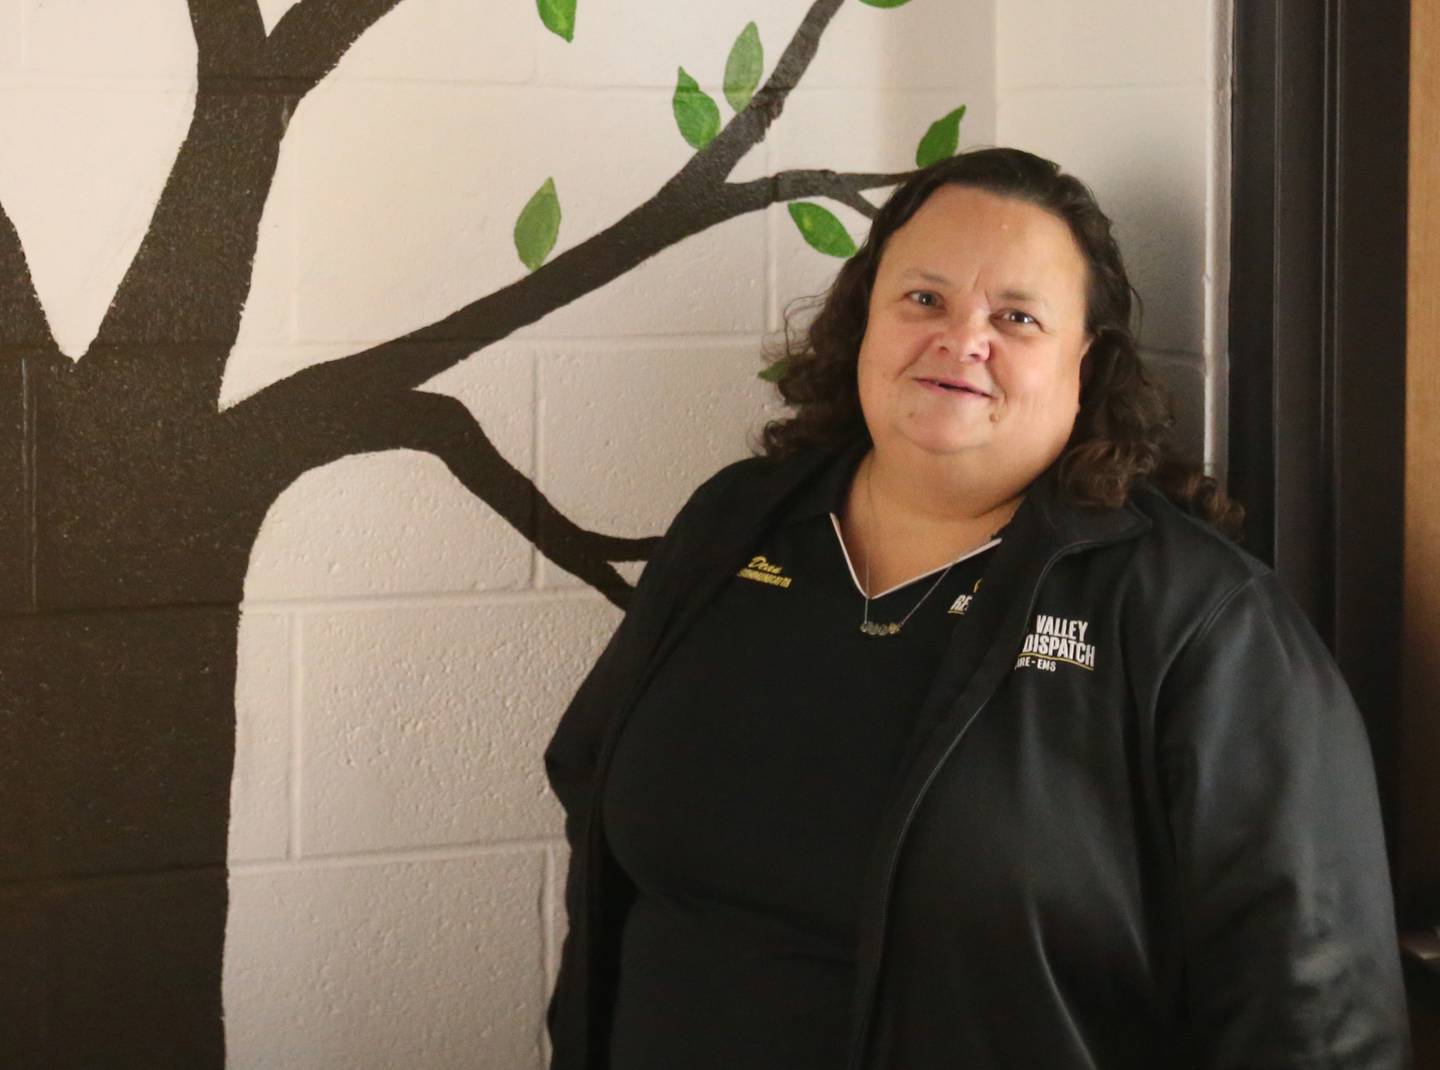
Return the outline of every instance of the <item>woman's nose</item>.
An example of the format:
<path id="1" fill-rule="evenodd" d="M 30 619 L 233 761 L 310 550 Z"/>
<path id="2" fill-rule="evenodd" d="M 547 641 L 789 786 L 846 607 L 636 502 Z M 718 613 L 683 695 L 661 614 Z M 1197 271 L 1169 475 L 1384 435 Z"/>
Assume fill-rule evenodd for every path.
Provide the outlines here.
<path id="1" fill-rule="evenodd" d="M 937 347 L 943 354 L 969 360 L 985 361 L 990 357 L 993 329 L 987 317 L 961 317 L 950 321 L 937 337 Z"/>

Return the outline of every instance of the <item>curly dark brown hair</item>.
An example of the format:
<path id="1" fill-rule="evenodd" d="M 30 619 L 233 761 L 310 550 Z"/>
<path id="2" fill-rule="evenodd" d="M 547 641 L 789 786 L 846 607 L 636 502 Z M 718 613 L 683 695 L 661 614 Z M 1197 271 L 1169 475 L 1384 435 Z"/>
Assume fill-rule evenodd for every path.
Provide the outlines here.
<path id="1" fill-rule="evenodd" d="M 886 243 L 938 187 L 953 183 L 1024 201 L 1051 212 L 1067 224 L 1087 264 L 1087 330 L 1092 340 L 1085 357 L 1079 414 L 1059 462 L 1060 491 L 1073 503 L 1097 507 L 1120 507 L 1137 481 L 1148 480 L 1176 502 L 1231 535 L 1238 535 L 1244 512 L 1211 477 L 1173 454 L 1169 442 L 1173 420 L 1167 393 L 1143 368 L 1131 323 L 1139 300 L 1129 280 L 1108 219 L 1085 184 L 1042 157 L 1008 147 L 967 151 L 913 173 L 880 208 L 864 245 L 849 258 L 824 296 L 787 312 L 786 337 L 774 367 L 779 391 L 794 413 L 765 427 L 760 444 L 766 456 L 783 457 L 809 447 L 836 445 L 867 433 L 858 398 L 857 360 L 866 329 L 871 291 Z M 794 314 L 819 305 L 807 327 L 793 329 Z"/>

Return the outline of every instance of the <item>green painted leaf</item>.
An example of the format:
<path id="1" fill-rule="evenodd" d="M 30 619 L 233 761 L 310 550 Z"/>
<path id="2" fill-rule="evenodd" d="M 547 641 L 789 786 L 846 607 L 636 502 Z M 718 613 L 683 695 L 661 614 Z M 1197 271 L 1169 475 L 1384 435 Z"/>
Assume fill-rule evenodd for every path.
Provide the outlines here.
<path id="1" fill-rule="evenodd" d="M 910 0 L 862 0 L 862 2 L 870 6 L 878 8 L 894 8 L 902 6 Z"/>
<path id="2" fill-rule="evenodd" d="M 574 34 L 577 0 L 537 0 L 537 6 L 542 21 L 547 28 L 568 42 L 572 42 Z"/>
<path id="3" fill-rule="evenodd" d="M 794 202 L 788 206 L 790 215 L 807 243 L 820 252 L 842 258 L 848 258 L 856 252 L 856 245 L 846 229 L 836 216 L 824 207 L 810 202 Z"/>
<path id="4" fill-rule="evenodd" d="M 788 372 L 790 365 L 789 358 L 781 358 L 769 364 L 758 373 L 758 378 L 771 383 L 778 383 Z"/>
<path id="5" fill-rule="evenodd" d="M 933 123 L 919 143 L 916 153 L 916 165 L 922 168 L 955 155 L 959 145 L 959 124 L 966 112 L 966 107 L 963 105 Z"/>
<path id="6" fill-rule="evenodd" d="M 530 199 L 517 218 L 514 230 L 515 245 L 520 258 L 529 270 L 534 271 L 541 266 L 555 245 L 561 221 L 561 208 L 553 178 L 548 178 Z"/>
<path id="7" fill-rule="evenodd" d="M 727 61 L 724 80 L 724 93 L 732 108 L 738 113 L 746 107 L 759 83 L 763 68 L 763 50 L 756 23 L 752 21 L 744 29 L 734 42 Z"/>
<path id="8" fill-rule="evenodd" d="M 677 84 L 672 103 L 674 115 L 681 134 L 692 147 L 702 150 L 720 131 L 720 111 L 714 100 L 701 90 L 695 80 L 681 66 L 678 73 Z"/>

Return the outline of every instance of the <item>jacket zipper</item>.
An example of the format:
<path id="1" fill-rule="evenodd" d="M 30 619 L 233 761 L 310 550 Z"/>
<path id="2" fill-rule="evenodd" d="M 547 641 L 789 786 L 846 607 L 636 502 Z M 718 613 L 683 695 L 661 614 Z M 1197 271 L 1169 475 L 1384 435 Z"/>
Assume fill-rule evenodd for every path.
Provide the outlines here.
<path id="1" fill-rule="evenodd" d="M 865 1047 L 872 1018 L 895 874 L 903 844 L 913 820 L 931 785 L 976 720 L 989 704 L 991 696 L 987 696 L 964 723 L 933 766 L 913 798 L 902 822 L 887 863 L 882 888 L 876 958 L 867 980 L 863 1004 L 865 1009 L 855 1031 L 852 1050 L 848 1065 L 850 1070 L 861 1070 Z M 1066 547 L 1056 552 L 1044 565 L 1029 594 L 1023 620 L 1029 622 L 1038 598 L 1038 594 L 1050 570 L 1063 558 L 1097 545 L 1102 545 L 1107 540 L 1091 540 Z"/>

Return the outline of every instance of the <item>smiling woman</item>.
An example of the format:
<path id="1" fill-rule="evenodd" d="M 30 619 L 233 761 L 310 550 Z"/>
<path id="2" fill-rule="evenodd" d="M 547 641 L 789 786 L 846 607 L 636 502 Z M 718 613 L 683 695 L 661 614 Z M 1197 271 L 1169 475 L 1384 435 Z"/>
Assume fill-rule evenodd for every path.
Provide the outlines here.
<path id="1" fill-rule="evenodd" d="M 1083 184 L 1032 154 L 996 148 L 963 154 L 917 173 L 889 198 L 863 247 L 848 261 L 778 383 L 795 414 L 766 428 L 766 455 L 728 467 L 693 495 L 645 570 L 629 614 L 569 708 L 545 756 L 552 785 L 567 809 L 569 933 L 550 1017 L 556 1067 L 928 1070 L 959 1065 L 1136 1070 L 1156 1066 L 1401 1068 L 1408 1049 L 1383 843 L 1365 731 L 1334 662 L 1272 573 L 1221 534 L 1240 514 L 1211 479 L 1166 457 L 1167 403 L 1142 370 L 1131 328 L 1131 289 L 1107 220 Z"/>
<path id="2" fill-rule="evenodd" d="M 947 277 L 919 264 L 899 264 L 945 246 L 955 258 L 959 242 L 976 262 L 987 257 L 974 243 L 986 229 L 994 232 L 988 256 L 992 274 L 1006 271 L 1016 276 L 993 293 L 995 317 L 1054 340 L 1067 327 L 1073 345 L 1077 326 L 1083 337 L 1079 403 L 1063 454 L 1061 479 L 1076 502 L 1107 506 L 1120 505 L 1134 480 L 1148 477 L 1224 532 L 1237 533 L 1244 513 L 1215 483 L 1167 451 L 1172 418 L 1164 392 L 1144 373 L 1132 327 L 1134 295 L 1109 223 L 1084 184 L 1031 154 L 998 148 L 964 153 L 916 174 L 882 209 L 864 246 L 844 265 L 809 328 L 793 336 L 779 387 L 796 414 L 765 429 L 765 452 L 774 458 L 846 440 L 865 430 L 856 378 L 861 346 L 872 319 L 882 314 L 873 292 L 892 280 L 884 270 L 911 272 L 902 282 L 906 296 L 927 306 L 942 306 L 945 290 L 975 280 Z M 1031 280 L 1046 272 L 1053 297 Z M 1079 307 L 1067 301 L 1077 281 L 1082 286 Z M 949 228 L 948 239 L 933 236 L 936 223 Z"/>

